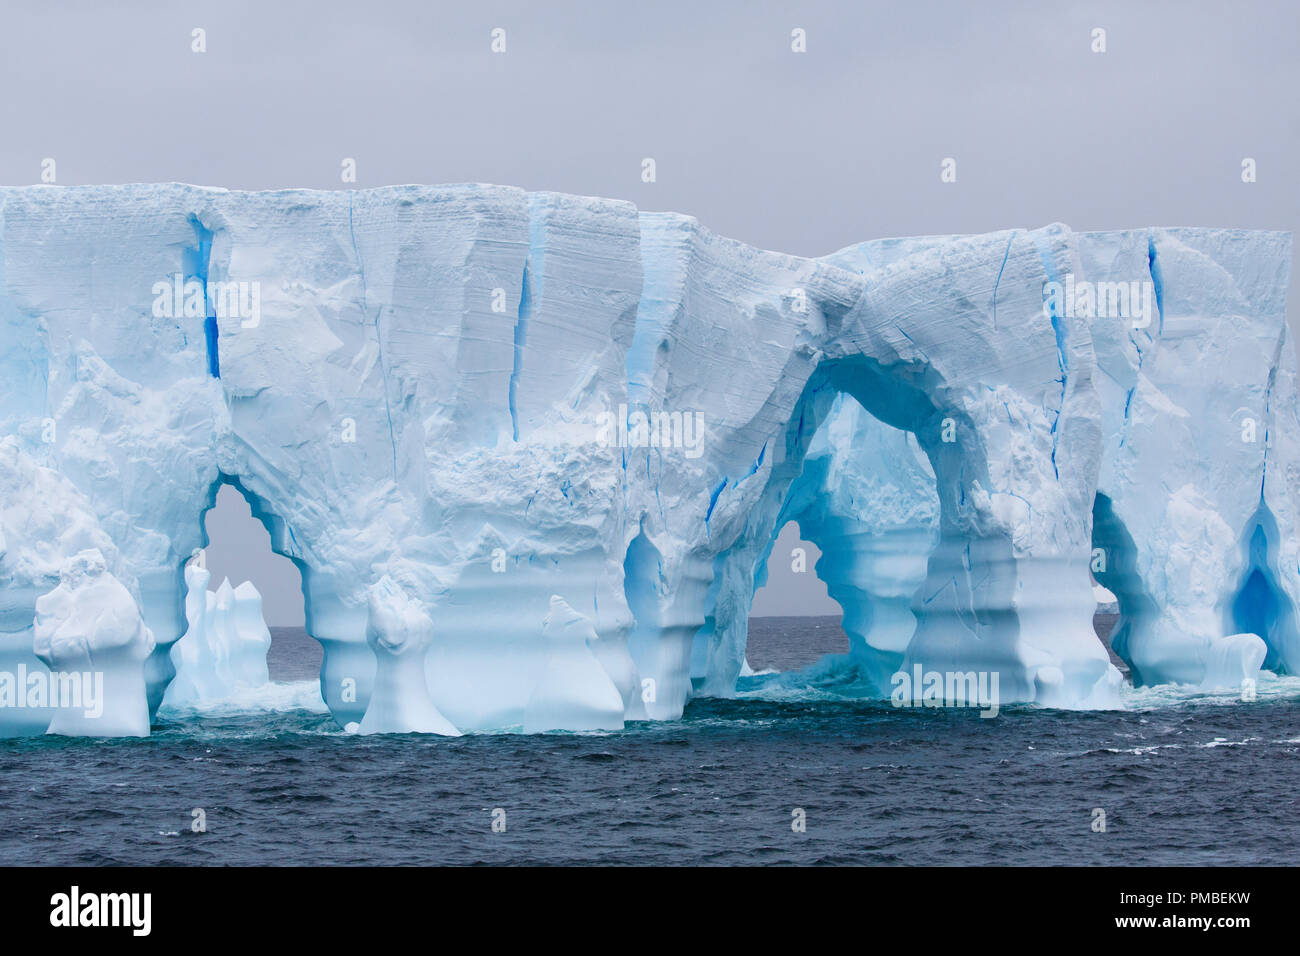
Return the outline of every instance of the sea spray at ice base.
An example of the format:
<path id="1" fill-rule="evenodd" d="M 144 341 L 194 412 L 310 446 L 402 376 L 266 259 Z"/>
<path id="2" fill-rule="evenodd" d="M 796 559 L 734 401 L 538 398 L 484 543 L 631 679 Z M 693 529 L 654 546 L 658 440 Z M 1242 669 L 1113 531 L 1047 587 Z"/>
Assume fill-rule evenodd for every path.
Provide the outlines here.
<path id="1" fill-rule="evenodd" d="M 844 607 L 854 666 L 877 675 L 896 661 L 934 671 L 997 671 L 1003 702 L 1101 708 L 1118 704 L 1120 678 L 1092 630 L 1091 567 L 1124 613 L 1113 644 L 1139 682 L 1238 687 L 1259 669 L 1297 670 L 1294 351 L 1284 322 L 1289 235 L 1196 228 L 1077 234 L 1060 225 L 979 236 L 871 241 L 816 260 L 764 252 L 715 236 L 684 215 L 639 212 L 628 203 L 483 186 L 246 193 L 172 185 L 0 190 L 0 292 L 5 492 L 37 483 L 51 494 L 40 516 L 5 503 L 1 663 L 40 666 L 31 652 L 36 598 L 54 589 L 62 564 L 91 543 L 136 602 L 157 647 L 143 666 L 149 708 L 157 709 L 172 673 L 170 647 L 185 629 L 183 563 L 201 543 L 201 517 L 222 481 L 237 484 L 302 574 L 309 631 L 326 649 L 320 690 L 339 724 L 363 722 L 388 621 L 433 621 L 424 667 L 428 701 L 458 731 L 519 727 L 559 648 L 578 646 L 543 634 L 556 598 L 625 705 L 624 719 L 675 719 L 691 695 L 731 695 L 743 670 L 748 606 L 817 430 L 856 401 L 874 419 L 912 434 L 911 459 L 856 461 L 857 429 L 841 427 L 829 460 L 842 475 L 915 466 L 918 449 L 933 476 L 934 512 L 912 527 L 890 522 L 911 506 L 890 497 L 846 497 L 797 517 L 806 538 L 839 537 L 821 574 Z M 1065 278 L 1152 285 L 1158 315 L 1143 322 L 1045 312 L 1044 288 Z M 704 416 L 703 452 L 593 439 L 598 424 L 618 408 Z M 202 285 L 257 283 L 260 318 L 185 316 L 154 309 L 154 288 L 178 273 Z M 567 717 L 564 681 L 547 681 L 547 726 L 583 727 L 591 681 L 574 679 Z M 371 596 L 384 579 L 401 583 L 410 614 L 379 613 Z M 38 722 L 0 714 L 8 733 L 40 733 Z M 414 686 L 408 654 L 397 686 Z M 914 545 L 934 542 L 922 569 Z"/>

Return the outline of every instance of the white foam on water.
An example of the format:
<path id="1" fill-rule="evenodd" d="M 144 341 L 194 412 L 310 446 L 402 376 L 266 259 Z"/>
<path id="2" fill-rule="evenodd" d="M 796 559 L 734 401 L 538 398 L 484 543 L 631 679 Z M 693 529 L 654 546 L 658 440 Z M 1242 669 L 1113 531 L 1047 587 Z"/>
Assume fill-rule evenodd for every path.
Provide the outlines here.
<path id="1" fill-rule="evenodd" d="M 226 697 L 178 706 L 164 705 L 159 712 L 161 717 L 181 718 L 198 715 L 203 716 L 248 714 L 302 710 L 320 714 L 329 713 L 321 694 L 318 680 L 304 680 L 289 682 L 270 682 L 259 687 L 241 689 Z"/>
<path id="2" fill-rule="evenodd" d="M 831 655 L 807 667 L 785 672 L 766 670 L 738 682 L 736 698 L 789 702 L 846 701 L 873 699 L 870 685 L 858 679 L 847 660 L 847 655 Z M 1264 671 L 1254 687 L 1254 701 L 1244 700 L 1241 689 L 1227 688 L 1209 691 L 1189 685 L 1170 684 L 1136 687 L 1126 684 L 1120 690 L 1120 710 L 1138 712 L 1178 707 L 1245 705 L 1258 702 L 1300 700 L 1300 676 L 1280 676 Z"/>

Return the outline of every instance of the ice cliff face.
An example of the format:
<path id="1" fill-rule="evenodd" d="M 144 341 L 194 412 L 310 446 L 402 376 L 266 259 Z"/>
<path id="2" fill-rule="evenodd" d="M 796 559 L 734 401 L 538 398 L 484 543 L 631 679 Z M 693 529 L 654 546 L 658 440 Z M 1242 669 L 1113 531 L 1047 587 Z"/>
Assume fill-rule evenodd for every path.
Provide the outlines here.
<path id="1" fill-rule="evenodd" d="M 1093 326 L 1105 442 L 1094 512 L 1094 537 L 1109 561 L 1097 579 L 1116 594 L 1123 617 L 1113 643 L 1139 680 L 1225 686 L 1253 677 L 1261 662 L 1274 671 L 1300 672 L 1300 642 L 1294 617 L 1298 583 L 1296 539 L 1297 415 L 1294 348 L 1285 323 L 1287 266 L 1275 234 L 1228 231 L 1175 230 L 1158 237 L 1142 232 L 1081 235 L 1078 243 L 1084 272 L 1113 273 L 1148 267 L 1156 293 L 1157 313 L 1142 329 L 1112 323 Z"/>
<path id="2" fill-rule="evenodd" d="M 1294 515 L 1297 419 L 1295 365 L 1283 318 L 1290 236 L 1195 228 L 1078 235 L 1061 225 L 976 236 L 874 241 L 816 260 L 764 252 L 713 235 L 687 216 L 639 212 L 628 203 L 483 186 L 249 193 L 173 186 L 0 189 L 0 481 L 52 488 L 46 513 L 4 502 L 2 664 L 39 666 L 28 646 L 37 596 L 56 587 L 50 568 L 93 543 L 137 605 L 158 646 L 145 664 L 148 707 L 157 708 L 173 672 L 169 648 L 185 629 L 183 564 L 202 543 L 201 518 L 222 482 L 236 483 L 303 578 L 308 631 L 325 646 L 321 691 L 339 723 L 384 730 L 603 727 L 625 719 L 674 719 L 692 693 L 730 694 L 744 661 L 745 618 L 780 524 L 793 517 L 826 551 L 818 571 L 844 606 L 856 665 L 878 687 L 895 667 L 997 672 L 1002 700 L 1062 706 L 1113 706 L 1119 677 L 1093 632 L 1091 572 L 1118 597 L 1123 615 L 1115 644 L 1139 680 L 1233 685 L 1260 667 L 1300 671 L 1294 609 L 1300 586 Z M 24 724 L 0 709 L 5 732 L 29 732 L 41 723 L 24 710 Z"/>

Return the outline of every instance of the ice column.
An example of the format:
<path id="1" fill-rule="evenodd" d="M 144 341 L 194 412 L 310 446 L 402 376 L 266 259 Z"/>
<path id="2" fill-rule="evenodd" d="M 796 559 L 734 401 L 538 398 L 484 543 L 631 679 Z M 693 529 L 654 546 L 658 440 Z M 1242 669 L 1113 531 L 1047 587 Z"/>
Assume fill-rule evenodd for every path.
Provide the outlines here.
<path id="1" fill-rule="evenodd" d="M 360 733 L 427 733 L 458 737 L 461 733 L 441 714 L 431 698 L 425 673 L 425 658 L 433 640 L 433 622 L 419 600 L 410 596 L 390 577 L 386 575 L 369 590 L 366 638 L 376 658 L 374 686 L 360 728 Z"/>
<path id="2" fill-rule="evenodd" d="M 103 555 L 95 549 L 80 551 L 62 566 L 59 585 L 36 601 L 34 652 L 51 670 L 51 703 L 57 704 L 48 733 L 84 736 L 148 736 L 150 728 L 143 664 L 155 646 L 153 633 L 144 625 L 137 604 L 125 587 L 107 569 Z"/>

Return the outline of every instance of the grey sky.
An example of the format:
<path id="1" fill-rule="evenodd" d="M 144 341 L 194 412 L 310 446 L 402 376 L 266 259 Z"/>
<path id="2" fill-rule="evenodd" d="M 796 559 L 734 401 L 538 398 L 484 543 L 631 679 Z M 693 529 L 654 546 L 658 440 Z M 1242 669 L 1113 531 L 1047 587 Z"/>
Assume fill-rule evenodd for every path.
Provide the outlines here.
<path id="1" fill-rule="evenodd" d="M 870 237 L 993 230 L 1063 221 L 1078 229 L 1198 225 L 1294 230 L 1300 213 L 1296 150 L 1300 136 L 1300 4 L 1293 2 L 1017 2 L 775 3 L 657 0 L 653 3 L 340 2 L 61 2 L 4 0 L 0 14 L 0 66 L 8 93 L 0 102 L 0 183 L 38 182 L 42 158 L 56 159 L 59 184 L 177 181 L 251 189 L 297 186 L 340 189 L 340 160 L 357 159 L 360 185 L 481 181 L 628 199 L 642 208 L 687 211 L 715 231 L 767 248 L 815 256 Z M 760 607 L 767 613 L 822 613 L 830 606 L 813 574 L 793 575 L 778 561 Z M 251 555 L 243 572 L 263 589 L 270 623 L 291 623 L 302 607 Z M 807 32 L 807 53 L 791 53 L 790 32 L 798 26 Z M 942 158 L 957 159 L 957 183 L 939 182 Z M 641 158 L 656 158 L 658 182 L 640 182 Z M 507 53 L 489 51 L 492 28 L 506 29 Z M 207 30 L 207 53 L 191 53 L 191 29 Z M 1258 182 L 1241 183 L 1242 158 L 1257 160 Z M 1092 28 L 1106 29 L 1107 53 L 1091 52 Z"/>

